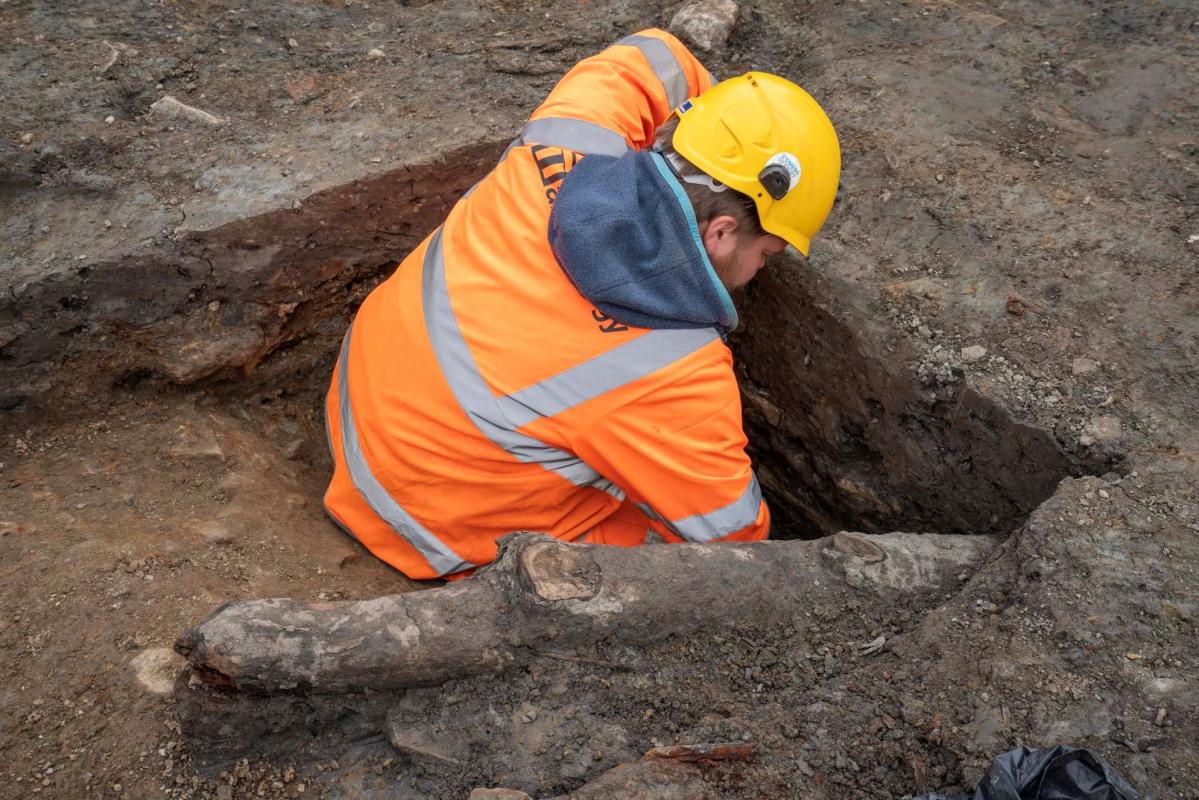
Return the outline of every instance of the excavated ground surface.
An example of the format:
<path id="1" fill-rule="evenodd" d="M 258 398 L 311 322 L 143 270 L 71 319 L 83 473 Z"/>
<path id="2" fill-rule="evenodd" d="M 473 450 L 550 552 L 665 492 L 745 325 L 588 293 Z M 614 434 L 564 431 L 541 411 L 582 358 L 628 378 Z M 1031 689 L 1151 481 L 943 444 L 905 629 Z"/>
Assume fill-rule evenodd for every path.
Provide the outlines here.
<path id="1" fill-rule="evenodd" d="M 1188 4 L 902 2 L 801 4 L 764 1 L 747 6 L 729 47 L 706 61 L 720 75 L 755 66 L 795 77 L 827 105 L 843 137 L 843 197 L 806 270 L 775 264 L 741 297 L 747 323 L 735 341 L 755 454 L 787 535 L 806 536 L 841 528 L 1015 533 L 980 570 L 908 607 L 802 609 L 819 621 L 805 633 L 739 631 L 648 647 L 624 668 L 556 660 L 515 675 L 434 689 L 402 701 L 441 710 L 457 694 L 466 720 L 490 706 L 522 716 L 530 697 L 551 720 L 572 711 L 604 718 L 593 726 L 562 725 L 525 784 L 547 795 L 572 790 L 657 742 L 746 738 L 760 747 L 757 762 L 663 777 L 685 796 L 889 797 L 973 783 L 990 756 L 1016 744 L 1078 743 L 1100 752 L 1152 797 L 1198 797 L 1199 687 L 1195 464 L 1199 346 L 1194 263 L 1199 248 L 1195 14 Z M 302 4 L 0 4 L 0 81 L 10 106 L 0 123 L 0 407 L 0 545 L 4 567 L 0 629 L 0 796 L 122 797 L 354 796 L 451 796 L 514 776 L 501 748 L 448 773 L 392 753 L 377 729 L 339 758 L 252 761 L 221 774 L 195 772 L 169 691 L 178 664 L 165 651 L 179 632 L 228 599 L 268 596 L 355 598 L 411 589 L 323 520 L 319 396 L 335 345 L 355 304 L 482 171 L 557 77 L 576 59 L 633 30 L 670 19 L 668 4 L 604 2 L 565 12 L 555 4 L 462 2 L 420 5 Z M 220 127 L 145 115 L 148 104 L 165 92 L 227 119 Z M 889 647 L 870 657 L 859 646 L 883 634 Z M 629 785 L 590 796 L 635 796 Z"/>

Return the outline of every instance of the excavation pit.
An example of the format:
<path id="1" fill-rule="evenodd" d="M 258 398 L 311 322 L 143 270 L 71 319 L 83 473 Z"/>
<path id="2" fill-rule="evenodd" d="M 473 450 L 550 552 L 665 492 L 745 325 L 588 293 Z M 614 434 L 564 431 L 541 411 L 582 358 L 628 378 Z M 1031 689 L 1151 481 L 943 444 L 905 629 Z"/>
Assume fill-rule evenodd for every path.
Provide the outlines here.
<path id="1" fill-rule="evenodd" d="M 144 679 L 145 664 L 183 670 L 170 645 L 225 603 L 282 596 L 325 607 L 390 595 L 429 597 L 332 528 L 318 503 L 327 473 L 320 404 L 335 350 L 357 303 L 494 161 L 561 73 L 617 36 L 669 20 L 675 6 L 599 2 L 582 15 L 512 4 L 106 4 L 86 0 L 65 11 L 9 3 L 0 14 L 12 37 L 2 81 L 15 101 L 0 130 L 0 260 L 9 266 L 0 298 L 0 555 L 6 566 L 2 719 L 11 793 L 200 797 L 310 796 L 457 797 L 494 784 L 586 797 L 896 797 L 932 791 L 966 795 L 996 753 L 1021 744 L 1067 743 L 1090 748 L 1156 796 L 1196 785 L 1195 628 L 1195 291 L 1192 264 L 1195 64 L 1185 41 L 1193 15 L 1186 2 L 1104 11 L 1067 4 L 811 4 L 757 3 L 706 65 L 721 77 L 755 66 L 795 77 L 830 110 L 843 140 L 845 190 L 806 267 L 774 263 L 738 301 L 746 321 L 733 339 L 753 456 L 775 514 L 774 537 L 807 537 L 847 528 L 871 534 L 765 543 L 819 553 L 807 596 L 752 587 L 787 604 L 750 602 L 746 574 L 700 599 L 674 594 L 662 605 L 678 613 L 743 604 L 754 619 L 631 646 L 602 634 L 569 648 L 561 638 L 519 651 L 510 669 L 410 690 L 219 694 L 167 703 Z M 951 542 L 986 554 L 907 595 L 872 579 L 911 576 L 877 551 L 895 541 L 907 551 Z M 147 109 L 165 93 L 225 119 L 222 125 L 159 117 Z M 678 747 L 746 757 L 687 763 L 663 755 Z"/>
<path id="2" fill-rule="evenodd" d="M 628 722 L 628 698 L 664 706 L 674 731 L 702 723 L 701 704 L 639 682 L 635 674 L 715 658 L 721 670 L 737 675 L 736 643 L 755 652 L 749 671 L 719 691 L 735 693 L 769 685 L 797 693 L 838 678 L 853 662 L 812 668 L 795 655 L 823 646 L 807 617 L 834 619 L 850 608 L 863 618 L 836 622 L 835 636 L 851 636 L 870 654 L 886 645 L 872 629 L 903 632 L 958 588 L 1003 535 L 1018 527 L 1074 468 L 1047 432 L 1022 424 L 966 385 L 950 364 L 922 376 L 878 342 L 881 330 L 859 311 L 867 295 L 825 279 L 819 268 L 779 260 L 741 298 L 745 323 L 731 341 L 741 380 L 751 452 L 775 514 L 774 539 L 815 539 L 842 531 L 861 531 L 912 547 L 908 572 L 894 566 L 880 578 L 869 565 L 901 563 L 861 537 L 807 542 L 832 579 L 815 572 L 802 582 L 832 587 L 829 597 L 804 589 L 794 603 L 761 607 L 754 621 L 713 626 L 739 628 L 739 637 L 682 627 L 600 645 L 572 638 L 569 623 L 545 641 L 523 642 L 509 654 L 466 659 L 476 666 L 399 687 L 370 682 L 370 666 L 363 684 L 322 685 L 308 667 L 275 684 L 256 671 L 241 685 L 227 666 L 237 655 L 218 646 L 220 668 L 197 663 L 176 689 L 195 764 L 211 776 L 247 757 L 278 765 L 300 756 L 307 761 L 399 758 L 406 792 L 458 790 L 465 775 L 545 793 L 571 790 L 630 760 L 661 732 L 652 724 Z M 256 231 L 251 249 L 245 232 L 191 238 L 213 258 L 219 241 L 237 241 L 215 260 L 204 294 L 191 302 L 202 307 L 277 304 L 287 308 L 286 321 L 256 328 L 259 345 L 247 361 L 218 348 L 193 348 L 212 360 L 195 379 L 138 364 L 134 392 L 157 392 L 173 382 L 178 393 L 206 392 L 206 403 L 265 431 L 303 432 L 301 446 L 289 448 L 322 476 L 328 472 L 321 421 L 323 394 L 342 333 L 356 306 L 483 171 L 457 173 L 451 190 L 441 163 L 405 169 L 406 204 L 377 206 L 369 198 L 386 196 L 386 182 L 335 191 L 306 203 L 322 223 L 316 240 L 289 219 L 244 221 Z M 579 703 L 517 701 L 518 697 L 554 695 L 563 680 L 598 681 L 597 671 L 623 677 Z M 603 754 L 558 766 L 548 762 L 538 744 L 551 730 L 575 739 Z M 920 560 L 935 560 L 939 540 L 961 560 L 923 584 Z M 362 224 L 347 225 L 364 203 L 366 216 L 397 231 L 395 239 L 362 235 Z M 246 266 L 269 279 L 238 283 L 242 297 L 220 288 L 222 275 L 242 275 Z M 454 733 L 452 706 L 471 719 L 465 730 L 488 732 L 504 745 Z M 488 144 L 451 160 L 481 164 L 499 148 Z M 498 695 L 511 715 L 497 723 L 484 699 Z M 190 659 L 205 651 L 190 633 L 179 646 Z M 794 590 L 796 577 L 775 577 L 773 586 Z M 900 530 L 931 534 L 907 540 L 890 539 Z M 790 653 L 781 663 L 759 653 Z M 317 243 L 297 249 L 287 237 Z M 616 704 L 618 719 L 597 710 Z M 267 386 L 301 387 L 284 393 Z M 967 545 L 955 533 L 978 538 Z M 413 775 L 427 775 L 427 790 Z M 329 523 L 327 536 L 343 536 Z"/>
<path id="3" fill-rule="evenodd" d="M 297 205 L 198 231 L 183 225 L 158 244 L 75 267 L 17 287 L 6 303 L 7 337 L 0 359 L 4 407 L 52 418 L 97 408 L 129 391 L 205 396 L 204 404 L 223 405 L 242 417 L 290 418 L 277 444 L 325 469 L 321 400 L 342 335 L 360 301 L 442 219 L 454 201 L 491 167 L 505 144 L 497 140 L 464 147 L 435 160 L 316 192 Z M 1067 476 L 1103 466 L 1066 457 L 1050 432 L 1023 424 L 966 383 L 950 349 L 921 374 L 875 314 L 881 300 L 864 287 L 826 277 L 820 253 L 810 268 L 780 258 L 742 294 L 742 324 L 731 340 L 743 392 L 750 451 L 774 514 L 773 536 L 808 539 L 842 530 L 1001 533 L 1014 529 Z"/>

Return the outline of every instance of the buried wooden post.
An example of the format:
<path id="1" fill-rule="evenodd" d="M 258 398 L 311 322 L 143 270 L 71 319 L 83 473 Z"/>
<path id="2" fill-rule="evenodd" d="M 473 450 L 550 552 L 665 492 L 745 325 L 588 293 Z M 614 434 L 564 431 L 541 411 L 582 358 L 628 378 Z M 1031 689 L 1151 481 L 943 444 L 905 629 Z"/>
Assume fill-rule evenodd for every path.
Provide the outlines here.
<path id="1" fill-rule="evenodd" d="M 599 641 L 622 645 L 642 644 L 699 630 L 794 622 L 798 611 L 850 591 L 893 596 L 935 587 L 983 558 L 996 541 L 983 536 L 843 533 L 817 540 L 705 545 L 665 545 L 625 548 L 568 544 L 537 534 L 523 533 L 504 538 L 497 562 L 466 580 L 433 589 L 354 602 L 307 603 L 287 598 L 232 602 L 180 636 L 175 649 L 187 658 L 194 677 L 205 683 L 255 693 L 290 692 L 333 693 L 366 689 L 383 690 L 439 684 L 452 678 L 498 671 L 553 647 L 556 651 Z"/>

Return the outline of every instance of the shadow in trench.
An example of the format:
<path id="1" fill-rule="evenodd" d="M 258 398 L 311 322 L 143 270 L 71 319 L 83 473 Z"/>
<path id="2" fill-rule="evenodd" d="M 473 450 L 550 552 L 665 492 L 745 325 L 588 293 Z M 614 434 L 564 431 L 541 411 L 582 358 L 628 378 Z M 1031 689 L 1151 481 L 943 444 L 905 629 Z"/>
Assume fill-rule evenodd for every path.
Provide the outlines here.
<path id="1" fill-rule="evenodd" d="M 1007 533 L 1016 528 L 1068 476 L 1110 471 L 1118 464 L 1079 464 L 1064 453 L 1050 431 L 1023 424 L 964 382 L 960 372 L 942 370 L 937 376 L 920 376 L 911 371 L 900 344 L 892 353 L 864 315 L 835 293 L 853 289 L 833 285 L 809 269 L 792 266 L 762 272 L 742 298 L 744 322 L 732 342 L 742 386 L 749 448 L 775 518 L 773 538 L 814 538 L 845 529 L 874 533 L 897 530 L 979 534 Z"/>

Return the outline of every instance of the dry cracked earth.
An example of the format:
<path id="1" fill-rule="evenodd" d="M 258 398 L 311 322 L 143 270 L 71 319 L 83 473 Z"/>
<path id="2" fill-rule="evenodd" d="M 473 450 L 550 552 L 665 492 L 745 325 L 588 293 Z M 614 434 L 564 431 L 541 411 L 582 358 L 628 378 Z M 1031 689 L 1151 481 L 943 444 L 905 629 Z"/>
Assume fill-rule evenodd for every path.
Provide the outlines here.
<path id="1" fill-rule="evenodd" d="M 418 2 L 46 2 L 0 1 L 0 86 L 7 101 L 0 134 L 0 798 L 466 797 L 473 788 L 503 786 L 537 797 L 887 798 L 970 788 L 993 756 L 1017 745 L 1076 744 L 1107 758 L 1148 798 L 1199 798 L 1199 516 L 1196 421 L 1199 416 L 1199 115 L 1199 18 L 1190 2 L 744 2 L 730 40 L 702 58 L 719 77 L 764 68 L 796 80 L 824 103 L 841 134 L 845 165 L 841 197 L 807 268 L 779 260 L 738 298 L 745 322 L 733 341 L 753 454 L 777 516 L 774 536 L 821 549 L 831 570 L 824 591 L 748 623 L 626 647 L 614 636 L 554 653 L 528 653 L 504 671 L 407 691 L 251 696 L 192 685 L 171 645 L 226 601 L 283 596 L 322 604 L 425 589 L 382 566 L 325 520 L 319 500 L 327 468 L 320 401 L 340 336 L 359 301 L 493 162 L 543 95 L 572 63 L 628 33 L 671 20 L 672 3 Z M 841 531 L 979 537 L 960 568 L 879 583 L 869 552 L 804 541 Z M 653 747 L 730 742 L 753 756 L 699 763 L 641 757 Z M 219 120 L 172 116 L 150 106 L 167 94 Z"/>

